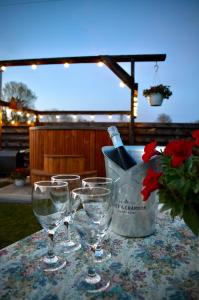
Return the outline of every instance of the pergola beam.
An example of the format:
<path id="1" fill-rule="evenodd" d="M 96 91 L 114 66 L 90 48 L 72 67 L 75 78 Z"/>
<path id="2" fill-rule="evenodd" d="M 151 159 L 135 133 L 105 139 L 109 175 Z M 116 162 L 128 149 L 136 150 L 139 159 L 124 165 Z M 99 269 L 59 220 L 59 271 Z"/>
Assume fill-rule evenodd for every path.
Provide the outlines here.
<path id="1" fill-rule="evenodd" d="M 133 82 L 131 76 L 117 63 L 109 56 L 103 56 L 102 58 L 102 62 L 117 76 L 121 79 L 123 83 L 125 83 L 131 90 L 132 88 Z"/>
<path id="2" fill-rule="evenodd" d="M 36 64 L 34 65 L 62 64 L 69 63 L 67 64 L 86 63 L 95 63 L 102 62 L 118 77 L 130 88 L 131 92 L 131 120 L 130 124 L 131 134 L 131 144 L 134 140 L 134 134 L 133 130 L 134 124 L 134 91 L 136 87 L 135 80 L 134 68 L 136 62 L 152 62 L 165 61 L 166 57 L 166 54 L 142 54 L 138 55 L 106 55 L 92 56 L 70 57 L 44 58 L 29 59 L 11 60 L 0 60 L 0 69 L 3 65 L 5 67 L 26 66 Z M 131 62 L 131 76 L 118 64 L 124 62 Z M 36 116 L 38 121 L 38 114 L 44 112 L 38 112 L 37 110 Z M 2 75 L 0 78 L 0 87 L 2 83 Z M 1 95 L 1 89 L 0 92 Z"/>
<path id="3" fill-rule="evenodd" d="M 143 54 L 139 55 L 109 55 L 89 56 L 71 57 L 67 57 L 45 58 L 36 58 L 30 59 L 8 60 L 0 60 L 0 66 L 10 67 L 21 66 L 26 66 L 34 64 L 40 65 L 57 64 L 62 64 L 67 63 L 71 64 L 82 63 L 96 63 L 102 61 L 103 56 L 104 57 L 109 57 L 112 61 L 117 62 L 131 62 L 132 60 L 135 62 L 139 62 L 164 61 L 166 58 L 166 54 Z"/>

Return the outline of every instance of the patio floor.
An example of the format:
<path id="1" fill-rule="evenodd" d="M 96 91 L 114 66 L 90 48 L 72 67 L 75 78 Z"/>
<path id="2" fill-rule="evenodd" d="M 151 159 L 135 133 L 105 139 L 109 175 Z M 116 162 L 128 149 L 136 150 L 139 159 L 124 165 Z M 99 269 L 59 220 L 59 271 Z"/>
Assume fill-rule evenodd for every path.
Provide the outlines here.
<path id="1" fill-rule="evenodd" d="M 31 203 L 31 185 L 28 183 L 24 184 L 26 185 L 22 187 L 16 187 L 13 183 L 1 188 L 0 189 L 0 203 Z"/>

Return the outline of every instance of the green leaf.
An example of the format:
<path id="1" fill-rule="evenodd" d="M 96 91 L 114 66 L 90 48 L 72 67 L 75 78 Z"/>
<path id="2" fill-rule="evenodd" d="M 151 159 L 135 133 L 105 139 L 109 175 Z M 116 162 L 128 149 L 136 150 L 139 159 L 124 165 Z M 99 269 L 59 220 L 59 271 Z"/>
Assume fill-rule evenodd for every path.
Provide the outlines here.
<path id="1" fill-rule="evenodd" d="M 182 184 L 179 188 L 181 189 L 181 192 L 185 199 L 186 198 L 188 197 L 186 196 L 189 196 L 190 191 L 192 188 L 192 182 L 189 180 L 187 180 L 183 179 L 183 186 Z"/>
<path id="2" fill-rule="evenodd" d="M 185 184 L 185 182 L 183 178 L 179 179 L 175 179 L 177 178 L 170 180 L 168 183 L 168 187 L 173 190 L 177 190 L 183 188 Z"/>
<path id="3" fill-rule="evenodd" d="M 199 193 L 199 181 L 195 182 L 195 184 L 193 186 L 193 190 L 195 194 Z"/>
<path id="4" fill-rule="evenodd" d="M 183 214 L 183 218 L 186 224 L 191 230 L 195 235 L 199 235 L 199 217 L 198 213 L 194 207 L 190 205 L 189 206 L 187 205 L 184 210 Z"/>
<path id="5" fill-rule="evenodd" d="M 185 161 L 184 164 L 184 169 L 187 173 L 192 174 L 193 161 L 191 157 Z"/>

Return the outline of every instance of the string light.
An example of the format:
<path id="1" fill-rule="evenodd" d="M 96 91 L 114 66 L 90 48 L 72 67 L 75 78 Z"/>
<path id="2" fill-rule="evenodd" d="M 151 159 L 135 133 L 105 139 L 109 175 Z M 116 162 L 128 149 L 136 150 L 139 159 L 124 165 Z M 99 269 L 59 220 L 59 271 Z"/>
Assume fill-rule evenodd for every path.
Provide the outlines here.
<path id="1" fill-rule="evenodd" d="M 69 68 L 70 64 L 68 63 L 64 63 L 64 68 Z"/>
<path id="2" fill-rule="evenodd" d="M 134 116 L 137 117 L 138 113 L 138 98 L 136 97 L 134 97 Z"/>
<path id="3" fill-rule="evenodd" d="M 77 117 L 78 116 L 74 115 L 72 116 L 75 121 L 77 118 Z"/>
<path id="4" fill-rule="evenodd" d="M 6 113 L 9 119 L 11 117 L 12 109 L 8 108 L 6 108 Z"/>
<path id="5" fill-rule="evenodd" d="M 44 117 L 41 115 L 39 115 L 39 119 L 42 119 Z"/>
<path id="6" fill-rule="evenodd" d="M 15 124 L 15 120 L 12 120 L 11 123 L 13 126 Z"/>
<path id="7" fill-rule="evenodd" d="M 58 115 L 56 115 L 56 119 L 60 119 L 60 116 Z"/>
<path id="8" fill-rule="evenodd" d="M 112 119 L 112 115 L 108 115 L 108 119 Z"/>
<path id="9" fill-rule="evenodd" d="M 17 115 L 21 116 L 23 114 L 21 113 L 23 112 L 19 111 L 18 110 Z"/>
<path id="10" fill-rule="evenodd" d="M 90 116 L 91 120 L 94 120 L 96 118 L 94 117 L 96 116 L 92 115 Z"/>
<path id="11" fill-rule="evenodd" d="M 37 65 L 36 64 L 32 64 L 31 68 L 34 70 L 37 69 Z"/>
<path id="12" fill-rule="evenodd" d="M 120 81 L 119 86 L 122 88 L 126 87 L 125 83 L 122 81 Z"/>
<path id="13" fill-rule="evenodd" d="M 5 71 L 6 69 L 6 67 L 5 66 L 1 66 L 0 70 L 1 68 L 1 71 Z"/>
<path id="14" fill-rule="evenodd" d="M 138 113 L 138 84 L 135 84 L 134 95 L 133 99 L 134 101 L 133 100 L 134 104 L 134 117 L 137 117 Z"/>
<path id="15" fill-rule="evenodd" d="M 28 113 L 25 115 L 28 117 L 30 117 L 30 114 Z"/>
<path id="16" fill-rule="evenodd" d="M 100 62 L 97 63 L 98 67 L 103 67 L 104 65 L 104 63 L 100 61 Z"/>
<path id="17" fill-rule="evenodd" d="M 27 123 L 29 126 L 31 124 L 31 120 L 28 120 Z"/>

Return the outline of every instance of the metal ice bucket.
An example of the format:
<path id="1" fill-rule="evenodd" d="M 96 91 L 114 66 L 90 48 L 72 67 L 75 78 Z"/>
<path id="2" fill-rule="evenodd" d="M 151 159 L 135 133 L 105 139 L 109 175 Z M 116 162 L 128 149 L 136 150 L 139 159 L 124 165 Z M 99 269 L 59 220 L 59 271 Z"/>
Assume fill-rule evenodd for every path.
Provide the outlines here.
<path id="1" fill-rule="evenodd" d="M 106 176 L 116 180 L 117 190 L 113 202 L 113 214 L 112 221 L 110 226 L 111 230 L 120 235 L 128 237 L 142 237 L 150 235 L 154 232 L 155 228 L 157 205 L 157 201 L 155 192 L 151 194 L 147 202 L 144 202 L 141 195 L 142 183 L 148 169 L 151 166 L 155 167 L 157 159 L 155 158 L 151 159 L 149 163 L 143 163 L 141 157 L 143 153 L 144 146 L 125 146 L 126 150 L 133 156 L 137 163 L 138 164 L 126 171 L 124 170 L 109 158 L 110 151 L 114 148 L 111 146 L 103 146 L 102 150 L 105 160 Z"/>

